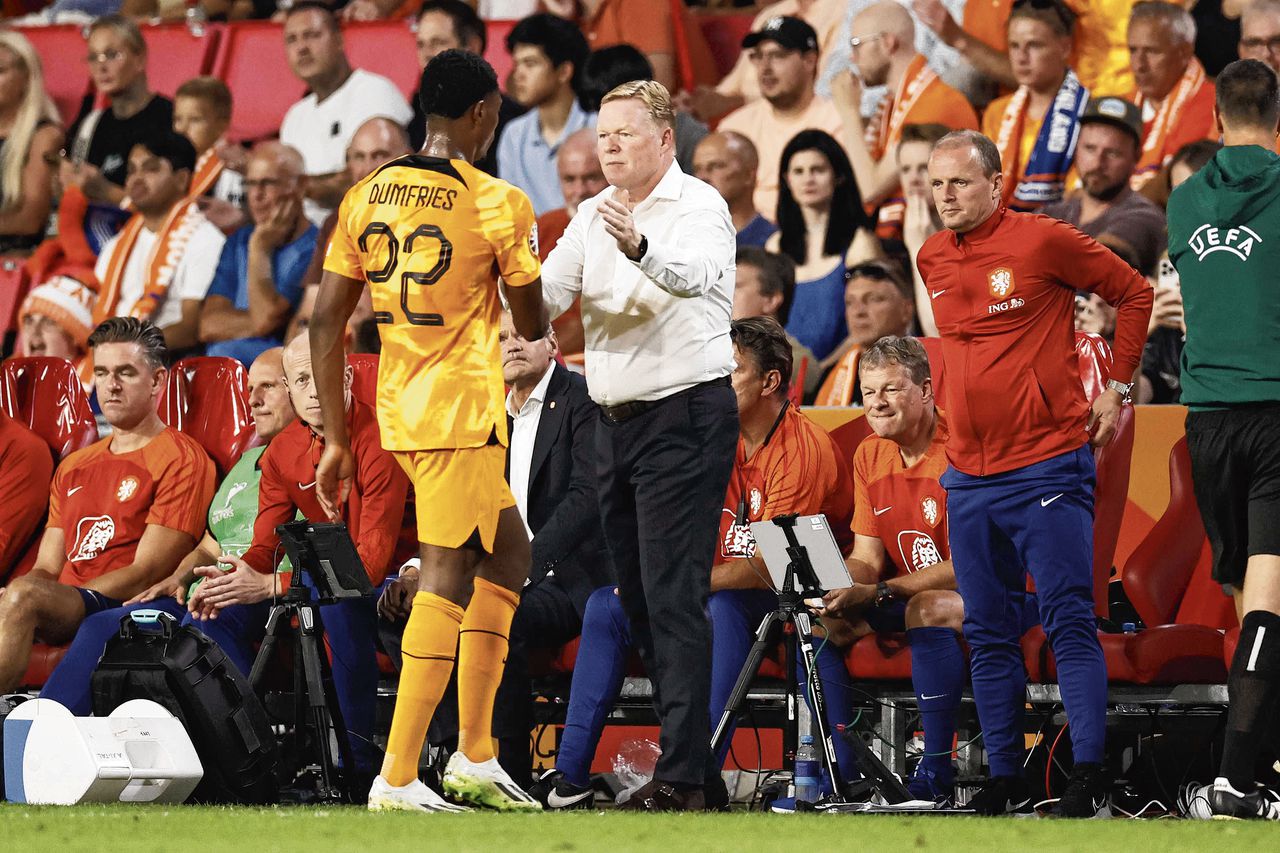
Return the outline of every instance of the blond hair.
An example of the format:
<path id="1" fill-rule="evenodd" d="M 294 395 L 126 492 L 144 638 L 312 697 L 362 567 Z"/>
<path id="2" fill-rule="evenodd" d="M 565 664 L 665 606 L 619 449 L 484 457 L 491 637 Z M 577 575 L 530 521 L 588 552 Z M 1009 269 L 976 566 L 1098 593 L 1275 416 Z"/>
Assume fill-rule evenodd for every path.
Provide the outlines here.
<path id="1" fill-rule="evenodd" d="M 43 120 L 60 124 L 58 112 L 46 90 L 40 58 L 29 41 L 20 33 L 10 30 L 0 30 L 0 47 L 8 49 L 25 69 L 28 77 L 28 84 L 0 158 L 0 211 L 11 211 L 20 205 L 22 198 L 24 168 L 29 158 L 32 141 Z"/>
<path id="2" fill-rule="evenodd" d="M 657 126 L 675 129 L 675 116 L 669 91 L 663 84 L 652 80 L 635 80 L 616 86 L 601 98 L 601 105 L 617 100 L 634 99 L 641 101 L 645 106 L 650 117 Z"/>

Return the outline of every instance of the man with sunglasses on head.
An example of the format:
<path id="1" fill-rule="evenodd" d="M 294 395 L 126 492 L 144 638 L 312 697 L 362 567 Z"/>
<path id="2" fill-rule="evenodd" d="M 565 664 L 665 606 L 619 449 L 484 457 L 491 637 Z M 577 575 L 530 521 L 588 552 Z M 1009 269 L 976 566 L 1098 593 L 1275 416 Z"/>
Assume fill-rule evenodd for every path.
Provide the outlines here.
<path id="1" fill-rule="evenodd" d="M 845 288 L 845 307 L 848 336 L 828 359 L 829 368 L 814 402 L 821 406 L 855 406 L 863 404 L 857 373 L 858 360 L 864 350 L 885 336 L 907 335 L 916 317 L 911 285 L 898 261 L 889 260 L 873 260 L 856 265 L 849 271 Z"/>

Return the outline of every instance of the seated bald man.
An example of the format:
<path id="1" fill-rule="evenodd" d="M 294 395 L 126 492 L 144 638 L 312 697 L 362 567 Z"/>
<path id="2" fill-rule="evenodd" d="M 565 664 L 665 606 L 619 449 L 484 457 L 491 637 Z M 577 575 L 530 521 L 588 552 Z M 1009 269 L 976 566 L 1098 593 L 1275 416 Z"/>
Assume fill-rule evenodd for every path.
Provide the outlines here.
<path id="1" fill-rule="evenodd" d="M 124 602 L 124 606 L 109 608 L 86 618 L 75 635 L 74 641 L 40 693 L 42 697 L 56 700 L 80 717 L 92 713 L 90 679 L 109 639 L 119 631 L 121 617 L 140 609 L 160 610 L 190 622 L 186 604 L 192 584 L 200 581 L 194 567 L 214 563 L 223 554 L 240 556 L 249 546 L 257 513 L 260 471 L 258 464 L 268 445 L 295 417 L 283 372 L 281 348 L 274 348 L 259 355 L 248 372 L 250 410 L 261 445 L 247 450 L 226 475 L 207 510 L 207 529 L 199 544 L 180 562 L 173 573 Z M 235 636 L 232 643 L 224 633 L 224 651 L 245 674 L 253 653 L 250 638 Z"/>

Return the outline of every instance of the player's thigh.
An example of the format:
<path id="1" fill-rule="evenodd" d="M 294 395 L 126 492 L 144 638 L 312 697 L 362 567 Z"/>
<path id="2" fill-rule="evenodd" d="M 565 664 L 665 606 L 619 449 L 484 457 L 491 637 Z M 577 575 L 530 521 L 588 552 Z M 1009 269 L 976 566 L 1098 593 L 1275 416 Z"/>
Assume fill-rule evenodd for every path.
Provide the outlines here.
<path id="1" fill-rule="evenodd" d="M 1188 414 L 1185 428 L 1194 492 L 1213 557 L 1213 579 L 1219 583 L 1230 585 L 1237 589 L 1243 589 L 1248 554 L 1250 473 L 1247 463 L 1243 465 L 1238 445 L 1238 428 L 1232 410 L 1209 412 L 1193 412 Z"/>
<path id="2" fill-rule="evenodd" d="M 37 638 L 44 642 L 55 643 L 70 642 L 86 614 L 86 594 L 79 589 L 36 575 L 27 574 L 9 584 L 0 605 L 7 617 L 33 622 Z M 98 596 L 88 592 L 88 597 L 96 600 Z"/>
<path id="3" fill-rule="evenodd" d="M 950 590 L 926 590 L 918 593 L 908 600 L 905 615 L 905 622 L 908 629 L 924 627 L 938 627 L 949 628 L 958 632 L 962 629 L 964 617 L 964 604 L 958 592 Z"/>
<path id="4" fill-rule="evenodd" d="M 477 565 L 477 575 L 517 593 L 521 590 L 528 576 L 531 562 L 530 543 L 526 526 L 516 507 L 512 506 L 503 509 L 499 514 L 492 553 L 482 555 Z"/>

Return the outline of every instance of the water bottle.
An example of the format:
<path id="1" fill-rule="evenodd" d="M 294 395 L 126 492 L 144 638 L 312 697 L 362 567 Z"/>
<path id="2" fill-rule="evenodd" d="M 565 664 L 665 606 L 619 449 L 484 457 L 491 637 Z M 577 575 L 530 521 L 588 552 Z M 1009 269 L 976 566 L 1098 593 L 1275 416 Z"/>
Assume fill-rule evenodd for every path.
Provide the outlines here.
<path id="1" fill-rule="evenodd" d="M 796 754 L 794 776 L 795 800 L 800 801 L 816 802 L 819 798 L 819 754 L 813 743 L 813 736 L 804 734 L 801 738 L 801 744 Z"/>
<path id="2" fill-rule="evenodd" d="M 207 13 L 199 0 L 188 0 L 185 15 L 186 26 L 193 37 L 199 38 L 203 37 L 206 31 Z"/>

